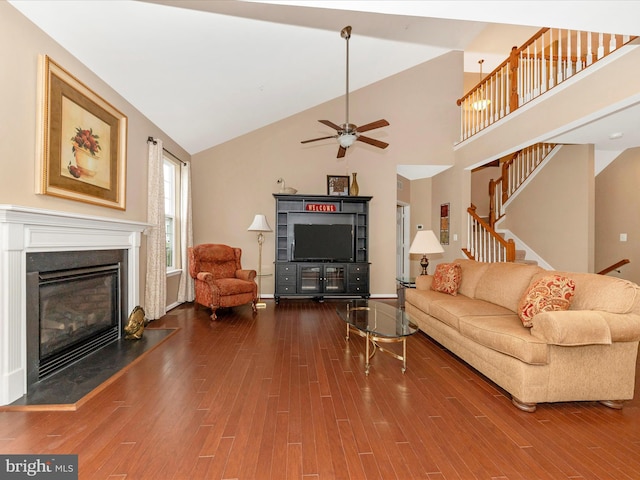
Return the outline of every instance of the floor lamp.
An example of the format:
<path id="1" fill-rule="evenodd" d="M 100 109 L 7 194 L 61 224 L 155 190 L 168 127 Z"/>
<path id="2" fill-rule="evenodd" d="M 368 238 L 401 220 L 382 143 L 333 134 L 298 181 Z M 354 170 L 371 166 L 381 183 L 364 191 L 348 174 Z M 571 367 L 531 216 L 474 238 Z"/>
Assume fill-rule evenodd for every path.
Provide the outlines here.
<path id="1" fill-rule="evenodd" d="M 256 304 L 256 308 L 266 308 L 266 303 L 261 302 L 261 281 L 262 273 L 261 275 L 262 257 L 262 247 L 264 240 L 264 236 L 263 232 L 271 232 L 272 230 L 267 221 L 265 215 L 260 214 L 256 214 L 252 223 L 248 229 L 248 231 L 253 231 L 258 232 L 257 239 L 259 247 L 259 255 L 257 277 L 258 275 L 258 301 Z"/>
<path id="2" fill-rule="evenodd" d="M 419 230 L 414 238 L 409 251 L 410 254 L 423 254 L 420 263 L 422 267 L 422 271 L 421 275 L 427 275 L 428 259 L 427 254 L 442 253 L 445 251 L 432 230 Z"/>

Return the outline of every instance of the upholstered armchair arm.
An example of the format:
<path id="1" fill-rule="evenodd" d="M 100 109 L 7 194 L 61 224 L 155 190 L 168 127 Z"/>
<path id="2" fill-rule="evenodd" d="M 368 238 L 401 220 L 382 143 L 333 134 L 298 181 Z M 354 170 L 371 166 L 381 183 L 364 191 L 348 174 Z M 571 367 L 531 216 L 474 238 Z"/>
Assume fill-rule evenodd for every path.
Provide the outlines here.
<path id="1" fill-rule="evenodd" d="M 198 280 L 202 281 L 211 285 L 214 279 L 213 274 L 209 272 L 198 272 L 195 278 Z"/>
<path id="2" fill-rule="evenodd" d="M 415 282 L 417 291 L 418 290 L 430 290 L 433 279 L 433 275 L 420 275 L 416 277 L 416 281 Z"/>
<path id="3" fill-rule="evenodd" d="M 257 274 L 256 270 L 242 269 L 240 270 L 236 270 L 235 274 L 236 278 L 249 281 L 254 280 Z"/>

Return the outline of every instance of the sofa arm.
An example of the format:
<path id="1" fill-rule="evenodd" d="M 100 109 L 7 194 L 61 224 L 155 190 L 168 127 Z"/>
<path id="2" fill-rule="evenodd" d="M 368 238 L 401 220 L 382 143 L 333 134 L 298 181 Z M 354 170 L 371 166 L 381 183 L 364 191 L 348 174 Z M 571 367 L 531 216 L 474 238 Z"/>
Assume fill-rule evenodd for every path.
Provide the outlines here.
<path id="1" fill-rule="evenodd" d="M 552 345 L 571 346 L 598 344 L 611 344 L 612 342 L 609 326 L 601 312 L 585 310 L 569 310 L 565 311 L 553 311 L 540 313 L 534 316 L 532 320 L 531 335 Z"/>
<path id="2" fill-rule="evenodd" d="M 254 280 L 257 274 L 255 270 L 242 269 L 240 270 L 236 270 L 235 274 L 236 278 L 249 281 Z"/>
<path id="3" fill-rule="evenodd" d="M 418 276 L 417 276 L 415 281 L 416 289 L 419 290 L 429 290 L 431 289 L 431 285 L 433 281 L 433 276 L 429 275 L 420 275 Z"/>
<path id="4" fill-rule="evenodd" d="M 600 312 L 600 313 L 608 325 L 611 333 L 611 338 L 613 342 L 632 342 L 640 340 L 640 315 L 631 313 L 620 314 L 607 312 Z"/>

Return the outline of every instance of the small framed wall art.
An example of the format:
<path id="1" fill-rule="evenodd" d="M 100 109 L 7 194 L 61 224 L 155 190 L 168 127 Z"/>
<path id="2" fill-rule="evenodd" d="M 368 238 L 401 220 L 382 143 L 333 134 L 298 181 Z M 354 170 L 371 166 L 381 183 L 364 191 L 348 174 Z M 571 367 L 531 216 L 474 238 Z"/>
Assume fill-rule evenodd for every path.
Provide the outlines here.
<path id="1" fill-rule="evenodd" d="M 440 205 L 440 243 L 443 245 L 449 245 L 449 233 L 450 227 L 449 216 L 450 204 L 446 203 Z"/>
<path id="2" fill-rule="evenodd" d="M 349 189 L 350 185 L 350 177 L 348 176 L 327 175 L 327 195 L 344 196 L 348 196 L 350 193 Z"/>
<path id="3" fill-rule="evenodd" d="M 36 186 L 37 193 L 55 196 L 117 209 L 125 210 L 127 127 L 127 117 L 47 56 L 40 56 L 40 99 L 38 156 L 40 177 Z"/>

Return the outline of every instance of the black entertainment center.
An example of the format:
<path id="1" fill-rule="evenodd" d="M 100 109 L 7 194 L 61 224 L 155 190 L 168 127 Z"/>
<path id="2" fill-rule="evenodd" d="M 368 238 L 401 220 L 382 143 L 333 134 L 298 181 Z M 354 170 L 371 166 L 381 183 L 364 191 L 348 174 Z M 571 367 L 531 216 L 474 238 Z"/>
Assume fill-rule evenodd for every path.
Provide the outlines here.
<path id="1" fill-rule="evenodd" d="M 369 298 L 369 285 L 368 241 L 369 235 L 368 212 L 370 196 L 341 196 L 273 194 L 276 200 L 275 265 L 276 271 L 274 299 L 277 305 L 281 297 L 307 296 L 321 299 L 327 296 L 345 296 Z"/>

